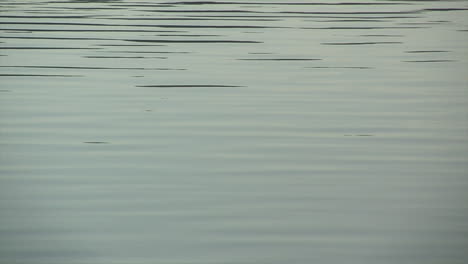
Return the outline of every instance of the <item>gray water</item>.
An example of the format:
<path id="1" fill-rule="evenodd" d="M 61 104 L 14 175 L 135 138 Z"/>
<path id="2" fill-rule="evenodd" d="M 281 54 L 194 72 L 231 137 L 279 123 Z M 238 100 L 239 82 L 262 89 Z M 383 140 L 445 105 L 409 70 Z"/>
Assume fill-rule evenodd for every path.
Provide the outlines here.
<path id="1" fill-rule="evenodd" d="M 74 1 L 4 0 L 0 2 L 0 120 L 1 124 L 0 215 L 0 263 L 51 264 L 340 264 L 467 264 L 468 260 L 468 1 L 312 0 L 155 1 L 143 0 Z"/>

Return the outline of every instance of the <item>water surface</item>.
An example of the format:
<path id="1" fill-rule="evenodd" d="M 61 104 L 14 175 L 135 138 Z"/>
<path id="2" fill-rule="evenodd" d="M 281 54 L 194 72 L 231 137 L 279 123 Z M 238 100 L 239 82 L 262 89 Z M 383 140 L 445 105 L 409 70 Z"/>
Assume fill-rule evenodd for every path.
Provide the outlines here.
<path id="1" fill-rule="evenodd" d="M 220 264 L 347 263 L 354 264 L 458 264 L 467 263 L 468 231 L 468 78 L 468 1 L 395 1 L 391 0 L 293 1 L 160 1 L 134 0 L 68 1 L 0 0 L 0 130 L 1 163 L 0 174 L 0 263 L 51 264 Z"/>

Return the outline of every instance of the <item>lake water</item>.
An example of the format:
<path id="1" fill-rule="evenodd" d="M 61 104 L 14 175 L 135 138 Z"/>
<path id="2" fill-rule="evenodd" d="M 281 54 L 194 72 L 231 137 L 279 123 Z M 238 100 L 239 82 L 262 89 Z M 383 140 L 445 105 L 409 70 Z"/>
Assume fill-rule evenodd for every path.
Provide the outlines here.
<path id="1" fill-rule="evenodd" d="M 468 1 L 347 0 L 169 1 L 129 0 L 74 1 L 2 0 L 0 4 L 0 120 L 1 124 L 0 215 L 0 263 L 39 264 L 338 264 L 463 264 L 468 262 L 468 13 Z"/>

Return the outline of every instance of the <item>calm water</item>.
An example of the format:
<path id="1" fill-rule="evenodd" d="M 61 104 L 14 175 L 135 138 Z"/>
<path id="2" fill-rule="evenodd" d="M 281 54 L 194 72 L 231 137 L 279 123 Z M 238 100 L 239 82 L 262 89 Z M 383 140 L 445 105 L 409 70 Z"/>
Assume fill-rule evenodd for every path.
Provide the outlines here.
<path id="1" fill-rule="evenodd" d="M 468 258 L 468 1 L 344 0 L 172 1 L 126 0 L 76 1 L 2 0 L 0 4 L 0 120 L 1 124 L 0 215 L 0 263 L 41 264 L 318 264 L 465 264 Z"/>

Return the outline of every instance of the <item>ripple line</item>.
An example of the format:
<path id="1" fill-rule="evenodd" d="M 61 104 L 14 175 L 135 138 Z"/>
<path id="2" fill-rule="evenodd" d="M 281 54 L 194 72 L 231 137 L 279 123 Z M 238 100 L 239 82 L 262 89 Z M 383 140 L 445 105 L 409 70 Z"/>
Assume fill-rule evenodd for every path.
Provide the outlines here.
<path id="1" fill-rule="evenodd" d="M 137 42 L 157 43 L 262 43 L 264 42 L 257 41 L 253 41 L 233 40 L 144 40 L 132 39 L 128 39 L 124 41 Z"/>
<path id="2" fill-rule="evenodd" d="M 16 65 L 14 66 L 0 66 L 0 67 L 5 68 L 34 68 L 55 69 L 73 69 L 94 70 L 185 70 L 187 69 L 179 68 L 138 68 L 116 67 L 97 67 L 75 66 L 51 66 L 29 65 Z"/>
<path id="3" fill-rule="evenodd" d="M 197 84 L 191 84 L 185 85 L 187 84 L 184 84 L 180 85 L 139 85 L 135 87 L 144 87 L 163 88 L 213 88 L 220 87 L 218 88 L 229 87 L 244 87 L 246 86 L 230 85 L 215 85 L 207 84 L 203 85 Z"/>
<path id="4" fill-rule="evenodd" d="M 62 75 L 44 74 L 0 74 L 0 76 L 5 77 L 83 77 L 83 75 Z"/>
<path id="5" fill-rule="evenodd" d="M 401 44 L 404 42 L 345 42 L 341 43 L 341 42 L 333 42 L 328 43 L 320 43 L 323 45 L 368 45 L 385 44 Z"/>

